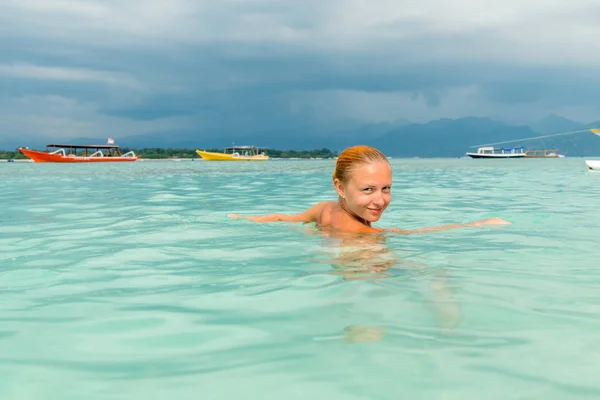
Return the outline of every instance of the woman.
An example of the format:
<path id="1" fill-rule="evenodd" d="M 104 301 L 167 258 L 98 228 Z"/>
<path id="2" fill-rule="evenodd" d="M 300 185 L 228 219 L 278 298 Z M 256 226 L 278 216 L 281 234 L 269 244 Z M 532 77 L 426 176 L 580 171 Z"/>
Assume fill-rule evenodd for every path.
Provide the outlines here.
<path id="1" fill-rule="evenodd" d="M 315 222 L 319 227 L 336 232 L 361 233 L 374 233 L 389 231 L 405 235 L 463 227 L 510 223 L 499 218 L 494 218 L 463 224 L 455 224 L 410 230 L 405 230 L 397 228 L 374 228 L 371 223 L 378 221 L 391 201 L 392 175 L 391 167 L 386 157 L 377 149 L 367 146 L 356 146 L 345 149 L 338 158 L 333 176 L 333 185 L 339 196 L 338 201 L 318 203 L 304 212 L 295 215 L 277 214 L 272 214 L 264 216 L 248 216 L 244 217 L 237 214 L 228 214 L 232 218 L 243 218 L 257 222 L 297 222 L 310 223 Z"/>
<path id="2" fill-rule="evenodd" d="M 498 218 L 493 218 L 465 224 L 456 224 L 411 230 L 406 230 L 395 228 L 375 228 L 371 224 L 379 220 L 391 201 L 392 171 L 387 158 L 377 149 L 367 146 L 354 146 L 343 151 L 337 160 L 333 177 L 333 185 L 339 196 L 338 201 L 319 203 L 301 213 L 293 215 L 273 214 L 262 216 L 241 216 L 237 214 L 228 214 L 233 218 L 243 218 L 257 222 L 291 222 L 316 223 L 321 235 L 342 240 L 338 248 L 328 249 L 336 252 L 325 260 L 313 260 L 330 264 L 335 270 L 334 274 L 341 275 L 347 280 L 375 280 L 395 276 L 389 268 L 395 268 L 406 271 L 423 271 L 427 266 L 399 258 L 393 251 L 385 246 L 386 235 L 375 234 L 388 231 L 405 235 L 463 227 L 510 223 Z M 453 300 L 451 291 L 445 284 L 445 274 L 441 271 L 437 271 L 431 284 L 428 303 L 432 308 L 438 324 L 445 330 L 452 329 L 459 325 L 462 319 L 462 311 L 459 304 Z M 343 341 L 347 343 L 380 341 L 386 333 L 382 327 L 366 325 L 352 325 L 345 328 Z"/>

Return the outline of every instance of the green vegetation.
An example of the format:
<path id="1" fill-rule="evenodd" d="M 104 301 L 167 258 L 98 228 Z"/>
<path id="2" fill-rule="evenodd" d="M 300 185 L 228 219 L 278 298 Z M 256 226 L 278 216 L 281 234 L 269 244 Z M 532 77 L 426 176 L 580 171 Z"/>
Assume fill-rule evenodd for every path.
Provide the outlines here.
<path id="1" fill-rule="evenodd" d="M 199 156 L 195 153 L 195 149 L 183 149 L 161 148 L 147 148 L 139 149 L 125 148 L 121 148 L 121 153 L 124 154 L 130 151 L 134 151 L 136 155 L 140 156 L 141 158 L 148 159 L 157 159 L 180 158 L 199 158 Z"/>
<path id="2" fill-rule="evenodd" d="M 326 148 L 321 149 L 307 150 L 268 150 L 266 154 L 273 158 L 326 158 L 337 157 L 338 153 L 330 150 Z"/>
<path id="3" fill-rule="evenodd" d="M 12 159 L 26 159 L 27 157 L 23 155 L 23 154 L 17 151 L 10 151 L 0 150 L 0 159 L 5 159 L 3 160 Z"/>
<path id="4" fill-rule="evenodd" d="M 199 158 L 194 149 L 181 149 L 159 148 L 146 148 L 140 149 L 120 148 L 123 154 L 132 150 L 142 158 L 151 159 L 186 158 Z M 326 158 L 337 157 L 338 154 L 326 148 L 321 149 L 307 150 L 278 150 L 270 149 L 265 152 L 272 158 L 300 158 L 304 159 L 315 158 Z M 0 159 L 25 159 L 26 157 L 18 151 L 6 151 L 0 150 Z M 206 149 L 208 151 L 221 153 L 223 149 Z"/>
<path id="5" fill-rule="evenodd" d="M 136 149 L 122 148 L 122 153 L 124 153 L 132 150 L 142 158 L 151 159 L 184 158 L 201 158 L 196 154 L 195 149 L 180 149 L 158 148 L 150 148 Z M 337 157 L 337 153 L 325 148 L 321 149 L 309 150 L 281 150 L 267 149 L 266 154 L 272 158 L 301 158 L 305 159 L 312 158 L 324 158 Z M 213 152 L 222 153 L 223 149 L 214 148 L 210 149 L 206 149 L 206 151 Z"/>

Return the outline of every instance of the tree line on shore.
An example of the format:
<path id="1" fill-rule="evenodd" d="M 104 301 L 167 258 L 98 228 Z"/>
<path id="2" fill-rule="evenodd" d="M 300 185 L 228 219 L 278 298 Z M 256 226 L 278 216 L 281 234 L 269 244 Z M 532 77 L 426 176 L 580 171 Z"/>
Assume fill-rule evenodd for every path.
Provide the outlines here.
<path id="1" fill-rule="evenodd" d="M 151 159 L 186 158 L 201 158 L 196 154 L 195 149 L 153 148 L 144 148 L 140 149 L 120 148 L 123 154 L 129 151 L 133 151 L 142 158 Z M 305 150 L 285 150 L 267 149 L 266 154 L 273 158 L 299 158 L 303 159 L 318 158 L 332 158 L 337 157 L 338 153 L 326 148 L 321 149 Z M 13 151 L 0 150 L 0 159 L 23 159 L 28 158 L 17 150 Z M 222 153 L 223 149 L 207 149 L 207 151 Z"/>

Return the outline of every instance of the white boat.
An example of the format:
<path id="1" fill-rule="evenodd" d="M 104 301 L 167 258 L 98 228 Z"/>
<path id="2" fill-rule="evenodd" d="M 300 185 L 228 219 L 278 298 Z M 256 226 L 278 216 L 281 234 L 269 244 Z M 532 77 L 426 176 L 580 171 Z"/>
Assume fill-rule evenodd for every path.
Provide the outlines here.
<path id="1" fill-rule="evenodd" d="M 585 162 L 589 170 L 600 170 L 600 160 L 586 160 Z"/>
<path id="2" fill-rule="evenodd" d="M 589 170 L 600 170 L 600 160 L 586 160 L 585 162 Z M 599 136 L 600 136 L 600 129 L 591 129 L 591 132 Z"/>
<path id="3" fill-rule="evenodd" d="M 466 155 L 472 158 L 492 158 L 496 159 L 503 158 L 522 158 L 526 157 L 526 153 L 524 147 L 512 148 L 495 148 L 491 146 L 486 147 L 482 147 L 478 148 L 477 152 L 467 152 Z"/>

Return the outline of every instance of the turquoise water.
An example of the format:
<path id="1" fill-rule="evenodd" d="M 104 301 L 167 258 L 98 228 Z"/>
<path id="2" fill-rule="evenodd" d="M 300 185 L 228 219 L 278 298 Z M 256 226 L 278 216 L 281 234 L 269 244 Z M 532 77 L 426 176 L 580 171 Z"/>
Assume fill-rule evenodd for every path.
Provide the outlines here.
<path id="1" fill-rule="evenodd" d="M 334 161 L 270 161 L 266 163 L 150 162 L 104 165 L 0 163 L 0 377 L 0 399 L 401 399 L 550 399 L 599 398 L 600 332 L 600 173 L 588 172 L 582 159 L 549 160 L 391 160 L 394 170 L 393 201 L 377 226 L 415 228 L 498 216 L 513 222 L 510 226 L 459 229 L 411 237 L 391 235 L 377 241 L 354 241 L 323 237 L 314 227 L 288 224 L 259 224 L 225 217 L 229 213 L 298 212 L 319 201 L 336 199 L 330 182 Z"/>

